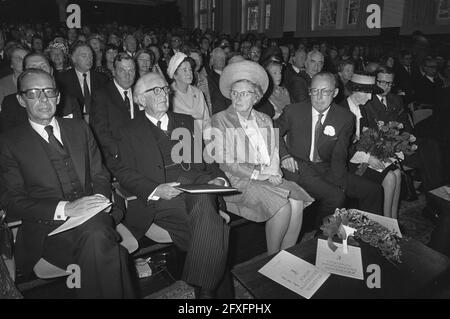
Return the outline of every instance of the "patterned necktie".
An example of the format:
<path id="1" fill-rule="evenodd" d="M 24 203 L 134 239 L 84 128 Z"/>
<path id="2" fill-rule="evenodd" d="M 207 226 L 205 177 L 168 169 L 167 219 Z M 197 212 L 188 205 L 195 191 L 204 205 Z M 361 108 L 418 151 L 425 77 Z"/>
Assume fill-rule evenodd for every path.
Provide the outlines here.
<path id="1" fill-rule="evenodd" d="M 83 83 L 84 101 L 85 107 L 85 113 L 89 114 L 90 112 L 91 101 L 91 97 L 89 87 L 87 81 L 87 73 L 83 73 L 84 80 Z"/>
<path id="2" fill-rule="evenodd" d="M 53 127 L 52 125 L 48 125 L 44 128 L 48 135 L 48 141 L 51 146 L 61 153 L 65 153 L 64 147 L 63 146 L 60 141 L 56 138 L 53 132 Z"/>
<path id="3" fill-rule="evenodd" d="M 320 133 L 322 130 L 322 122 L 323 114 L 321 113 L 318 114 L 318 119 L 315 125 L 315 137 L 314 142 L 313 161 L 315 163 L 320 161 L 320 158 L 318 152 L 318 142 L 320 134 Z"/>
<path id="4" fill-rule="evenodd" d="M 130 115 L 131 119 L 132 117 L 130 106 L 130 100 L 128 96 L 128 91 L 125 91 L 123 92 L 125 97 L 124 100 L 125 105 L 127 110 Z"/>

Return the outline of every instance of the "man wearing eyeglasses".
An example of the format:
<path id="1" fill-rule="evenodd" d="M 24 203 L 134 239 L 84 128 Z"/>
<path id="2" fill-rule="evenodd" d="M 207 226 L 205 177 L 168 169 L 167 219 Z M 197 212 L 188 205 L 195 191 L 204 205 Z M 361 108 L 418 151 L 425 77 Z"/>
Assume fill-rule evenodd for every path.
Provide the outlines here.
<path id="1" fill-rule="evenodd" d="M 275 127 L 279 127 L 281 164 L 285 178 L 296 182 L 318 201 L 318 213 L 315 226 L 320 227 L 323 218 L 334 213 L 335 209 L 343 207 L 346 196 L 359 199 L 361 209 L 374 213 L 381 213 L 382 201 L 382 190 L 380 186 L 348 172 L 347 166 L 348 156 L 348 150 L 354 130 L 354 116 L 347 110 L 333 103 L 338 91 L 334 74 L 323 72 L 315 75 L 312 79 L 310 91 L 310 101 L 288 105 L 275 123 Z"/>
<path id="2" fill-rule="evenodd" d="M 126 191 L 137 196 L 137 200 L 130 202 L 123 222 L 138 240 L 145 236 L 153 222 L 168 231 L 175 245 L 187 253 L 182 279 L 198 288 L 196 292 L 198 298 L 212 298 L 219 283 L 224 275 L 227 257 L 229 228 L 219 215 L 217 197 L 211 194 L 187 194 L 176 188 L 177 184 L 204 184 L 229 185 L 224 173 L 216 165 L 196 162 L 192 156 L 190 161 L 176 162 L 172 155 L 172 150 L 179 144 L 179 140 L 172 140 L 172 132 L 182 129 L 189 134 L 193 154 L 197 145 L 193 139 L 194 123 L 192 116 L 169 112 L 169 85 L 158 73 L 148 73 L 137 81 L 133 94 L 134 100 L 145 109 L 145 116 L 138 117 L 120 129 L 119 157 L 113 173 Z"/>
<path id="3" fill-rule="evenodd" d="M 116 56 L 113 63 L 114 67 L 113 75 L 114 77 L 113 81 L 108 83 L 105 87 L 96 92 L 93 99 L 90 124 L 98 141 L 104 157 L 107 167 L 111 170 L 111 166 L 116 162 L 110 159 L 118 157 L 118 148 L 117 141 L 119 128 L 123 126 L 141 113 L 139 107 L 134 103 L 133 99 L 132 86 L 135 80 L 136 73 L 134 60 L 126 53 L 122 52 Z"/>
<path id="4" fill-rule="evenodd" d="M 28 69 L 19 76 L 17 98 L 28 114 L 28 122 L 0 136 L 0 181 L 5 189 L 1 198 L 1 204 L 12 219 L 23 220 L 16 241 L 16 259 L 19 268 L 26 277 L 32 272 L 33 268 L 41 258 L 53 265 L 63 269 L 73 264 L 80 267 L 80 287 L 75 292 L 79 298 L 115 298 L 134 297 L 127 265 L 127 250 L 120 245 L 120 235 L 115 231 L 112 217 L 106 212 L 110 194 L 110 180 L 106 169 L 102 166 L 100 153 L 88 126 L 81 119 L 62 119 L 54 116 L 57 103 L 60 97 L 53 78 L 49 73 L 38 69 Z M 93 214 L 91 218 L 76 227 L 52 236 L 47 235 L 69 219 L 88 215 Z"/>

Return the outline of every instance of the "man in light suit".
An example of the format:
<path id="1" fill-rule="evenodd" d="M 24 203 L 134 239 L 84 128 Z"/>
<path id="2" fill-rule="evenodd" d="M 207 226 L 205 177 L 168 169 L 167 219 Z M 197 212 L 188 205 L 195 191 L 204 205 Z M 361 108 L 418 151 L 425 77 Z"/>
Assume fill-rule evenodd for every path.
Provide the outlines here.
<path id="1" fill-rule="evenodd" d="M 175 245 L 187 252 L 182 278 L 188 283 L 197 287 L 197 298 L 212 298 L 225 272 L 228 248 L 228 238 L 229 228 L 219 215 L 217 196 L 209 194 L 192 194 L 184 193 L 175 187 L 176 182 L 184 184 L 208 184 L 224 185 L 229 183 L 218 165 L 194 162 L 192 153 L 191 161 L 176 163 L 172 156 L 172 150 L 180 141 L 171 139 L 172 132 L 176 129 L 182 129 L 190 134 L 189 142 L 183 139 L 183 143 L 191 142 L 193 154 L 196 146 L 193 139 L 194 123 L 192 116 L 169 112 L 169 85 L 158 73 L 148 73 L 139 79 L 134 88 L 133 97 L 138 104 L 145 108 L 145 114 L 136 118 L 120 129 L 119 142 L 119 154 L 117 164 L 113 165 L 113 173 L 126 191 L 137 196 L 137 200 L 130 202 L 125 216 L 124 223 L 137 239 L 143 238 L 153 222 L 168 231 Z"/>
<path id="2" fill-rule="evenodd" d="M 296 182 L 319 202 L 317 222 L 320 226 L 323 217 L 334 213 L 334 209 L 343 207 L 346 195 L 359 199 L 360 209 L 374 213 L 382 213 L 382 190 L 381 186 L 349 173 L 347 168 L 348 158 L 348 150 L 354 130 L 354 116 L 348 111 L 333 103 L 333 98 L 337 95 L 336 82 L 334 75 L 324 72 L 313 76 L 310 92 L 311 100 L 306 102 L 288 105 L 274 125 L 279 128 L 280 144 L 280 157 L 285 178 Z"/>
<path id="3" fill-rule="evenodd" d="M 81 120 L 55 118 L 54 115 L 59 96 L 53 77 L 46 72 L 38 69 L 29 69 L 20 75 L 18 81 L 18 99 L 20 104 L 27 109 L 29 122 L 8 132 L 0 137 L 0 180 L 5 190 L 1 195 L 1 205 L 11 218 L 22 220 L 16 243 L 16 258 L 18 266 L 26 276 L 30 273 L 37 262 L 42 258 L 59 268 L 66 269 L 68 265 L 75 264 L 80 267 L 81 285 L 76 291 L 78 298 L 121 298 L 134 296 L 127 264 L 128 253 L 119 243 L 121 239 L 119 234 L 115 231 L 112 217 L 102 208 L 109 204 L 110 188 L 109 175 L 102 165 L 99 151 L 88 126 Z M 82 216 L 99 210 L 102 211 L 77 227 L 52 236 L 47 235 L 65 222 L 68 217 Z"/>
<path id="4" fill-rule="evenodd" d="M 137 104 L 133 102 L 132 86 L 135 80 L 135 62 L 127 53 L 119 53 L 114 60 L 114 79 L 105 86 L 94 94 L 90 122 L 101 148 L 107 166 L 110 170 L 114 162 L 110 159 L 118 157 L 118 149 L 117 140 L 120 128 L 129 122 L 141 112 Z"/>

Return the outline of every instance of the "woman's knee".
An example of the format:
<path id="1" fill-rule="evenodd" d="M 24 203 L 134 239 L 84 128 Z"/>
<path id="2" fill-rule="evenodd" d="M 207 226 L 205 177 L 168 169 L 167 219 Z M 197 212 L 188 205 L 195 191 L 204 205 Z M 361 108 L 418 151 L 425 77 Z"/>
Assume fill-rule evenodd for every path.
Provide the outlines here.
<path id="1" fill-rule="evenodd" d="M 383 184 L 384 187 L 394 187 L 396 183 L 396 178 L 395 174 L 391 171 L 389 171 L 385 177 L 382 184 Z"/>

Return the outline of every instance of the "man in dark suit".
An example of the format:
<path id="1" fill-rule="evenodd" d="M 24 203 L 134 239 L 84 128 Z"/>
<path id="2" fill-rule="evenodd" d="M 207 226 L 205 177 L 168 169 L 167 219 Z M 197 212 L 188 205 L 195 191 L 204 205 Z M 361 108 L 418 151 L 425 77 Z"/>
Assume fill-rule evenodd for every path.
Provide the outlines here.
<path id="1" fill-rule="evenodd" d="M 29 122 L 6 133 L 0 137 L 0 180 L 5 190 L 1 196 L 1 203 L 10 218 L 23 220 L 16 241 L 16 258 L 18 266 L 25 275 L 30 273 L 38 260 L 42 258 L 54 265 L 64 269 L 73 264 L 78 265 L 80 270 L 80 288 L 76 290 L 78 296 L 84 298 L 121 298 L 134 296 L 127 264 L 127 252 L 119 243 L 121 239 L 119 234 L 115 231 L 112 217 L 106 212 L 110 194 L 110 185 L 108 173 L 102 165 L 100 155 L 94 139 L 87 125 L 80 120 L 64 119 L 54 117 L 59 94 L 52 76 L 46 72 L 38 69 L 29 69 L 20 75 L 18 81 L 18 98 L 21 105 L 27 109 Z M 77 227 L 52 236 L 47 235 L 65 222 L 66 218 L 91 214 L 101 211 Z"/>
<path id="2" fill-rule="evenodd" d="M 330 73 L 320 73 L 313 77 L 310 91 L 311 101 L 288 105 L 275 124 L 279 129 L 280 143 L 280 157 L 285 178 L 296 182 L 302 187 L 313 197 L 319 201 L 317 224 L 320 225 L 322 218 L 333 213 L 335 209 L 343 206 L 345 199 L 345 195 L 359 199 L 360 209 L 374 213 L 382 213 L 382 187 L 348 172 L 347 166 L 348 158 L 348 150 L 354 130 L 354 117 L 350 112 L 332 102 L 337 93 L 335 76 Z"/>
<path id="3" fill-rule="evenodd" d="M 140 113 L 139 107 L 133 101 L 132 88 L 135 78 L 135 64 L 133 59 L 126 53 L 119 53 L 114 60 L 114 80 L 98 91 L 94 95 L 90 122 L 101 148 L 107 166 L 110 170 L 112 165 L 116 162 L 111 160 L 111 158 L 117 158 L 118 154 L 118 149 L 117 140 L 120 128 L 129 122 Z"/>
<path id="4" fill-rule="evenodd" d="M 411 52 L 404 50 L 400 52 L 399 63 L 395 64 L 395 87 L 404 93 L 403 101 L 405 105 L 406 105 L 414 101 L 414 78 L 419 74 L 419 70 L 417 66 L 413 62 L 413 56 Z"/>
<path id="5" fill-rule="evenodd" d="M 211 53 L 210 61 L 211 67 L 207 77 L 209 90 L 211 99 L 212 115 L 226 109 L 231 105 L 231 100 L 230 100 L 223 96 L 220 90 L 219 83 L 221 74 L 226 64 L 226 52 L 221 48 L 219 47 L 214 49 Z"/>
<path id="6" fill-rule="evenodd" d="M 193 136 L 194 122 L 191 116 L 169 112 L 169 88 L 166 81 L 157 73 L 148 73 L 139 79 L 134 89 L 133 96 L 136 102 L 145 108 L 145 114 L 134 119 L 120 130 L 119 153 L 118 165 L 114 165 L 114 173 L 123 188 L 139 198 L 129 204 L 124 223 L 138 240 L 144 236 L 153 222 L 168 231 L 175 244 L 187 253 L 182 279 L 198 288 L 197 298 L 214 298 L 214 292 L 224 275 L 227 257 L 229 228 L 218 213 L 217 196 L 209 194 L 192 194 L 184 193 L 175 187 L 178 183 L 187 184 L 210 184 L 223 185 L 228 183 L 224 174 L 217 165 L 205 164 L 200 156 L 199 160 L 189 156 L 196 152 L 195 148 L 202 145 L 195 144 Z M 188 153 L 189 160 L 179 162 L 174 158 L 179 152 L 171 153 L 174 149 L 185 143 L 192 145 L 192 154 Z M 183 144 L 178 139 L 178 134 L 183 134 Z"/>
<path id="7" fill-rule="evenodd" d="M 309 100 L 309 95 L 308 91 L 311 84 L 311 80 L 313 76 L 321 71 L 323 67 L 324 63 L 324 56 L 318 51 L 310 51 L 306 56 L 305 65 L 305 69 L 301 71 L 300 67 L 299 62 L 295 62 L 296 66 L 291 66 L 292 70 L 288 71 L 287 76 L 286 83 L 286 87 L 290 94 L 292 103 L 297 103 L 304 102 Z M 304 59 L 303 56 L 305 55 L 304 51 L 297 51 L 295 61 Z"/>
<path id="8" fill-rule="evenodd" d="M 0 78 L 8 74 L 10 67 L 9 68 L 9 63 L 5 50 L 4 51 L 5 45 L 5 39 L 2 28 L 1 30 L 0 28 Z"/>
<path id="9" fill-rule="evenodd" d="M 427 57 L 422 64 L 422 68 L 423 72 L 416 76 L 413 83 L 414 83 L 415 101 L 420 107 L 425 108 L 434 109 L 437 101 L 437 97 L 439 96 L 443 88 L 443 81 L 439 78 L 437 70 L 438 66 L 436 59 L 431 57 Z"/>
<path id="10" fill-rule="evenodd" d="M 0 133 L 5 132 L 15 127 L 19 126 L 28 122 L 28 116 L 25 108 L 21 106 L 17 98 L 17 92 L 5 97 L 1 105 L 0 120 Z M 52 75 L 53 75 L 53 70 L 46 56 L 40 53 L 30 53 L 24 57 L 23 64 L 23 69 L 26 70 L 32 68 L 40 69 Z M 81 118 L 81 114 L 75 99 L 73 98 L 67 98 L 64 104 L 61 103 L 57 106 L 56 115 L 61 117 L 76 118 Z"/>
<path id="11" fill-rule="evenodd" d="M 79 107 L 84 119 L 89 123 L 89 117 L 92 105 L 92 96 L 100 89 L 106 85 L 107 81 L 105 77 L 96 71 L 91 70 L 93 63 L 93 53 L 91 47 L 87 44 L 83 42 L 77 42 L 72 49 L 71 57 L 74 67 L 74 68 L 57 74 L 57 81 L 58 87 L 61 91 L 63 101 L 69 96 L 73 97 L 77 100 Z"/>

